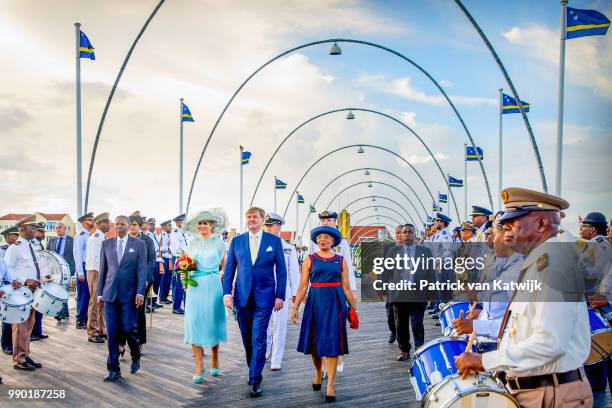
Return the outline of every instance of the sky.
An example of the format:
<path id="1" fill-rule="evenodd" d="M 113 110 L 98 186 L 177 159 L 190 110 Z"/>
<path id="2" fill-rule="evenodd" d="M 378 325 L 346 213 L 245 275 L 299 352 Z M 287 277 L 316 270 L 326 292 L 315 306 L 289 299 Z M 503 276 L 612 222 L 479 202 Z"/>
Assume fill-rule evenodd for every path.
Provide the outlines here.
<path id="1" fill-rule="evenodd" d="M 165 2 L 138 44 L 120 82 L 103 129 L 93 171 L 89 211 L 110 211 L 113 216 L 137 210 L 162 222 L 179 214 L 179 98 L 184 98 L 196 121 L 185 125 L 185 201 L 201 151 L 225 105 L 243 81 L 270 58 L 305 43 L 336 38 L 369 41 L 397 51 L 429 73 L 449 95 L 478 146 L 485 150 L 484 166 L 496 208 L 498 193 L 498 88 L 508 88 L 489 51 L 453 1 L 229 1 L 185 0 Z M 208 146 L 195 182 L 189 212 L 219 206 L 226 211 L 233 227 L 239 226 L 239 145 L 253 154 L 244 171 L 244 207 L 248 207 L 264 168 L 283 139 L 310 118 L 335 109 L 358 108 L 380 111 L 404 123 L 411 130 L 384 116 L 356 110 L 356 120 L 346 121 L 346 111 L 325 115 L 302 126 L 279 149 L 265 174 L 252 204 L 274 211 L 274 175 L 286 182 L 289 189 L 276 191 L 277 213 L 286 213 L 287 229 L 304 228 L 309 205 L 334 178 L 353 169 L 372 168 L 370 177 L 362 171 L 349 172 L 323 191 L 315 206 L 317 210 L 357 210 L 372 203 L 354 200 L 369 194 L 385 197 L 389 207 L 408 215 L 403 219 L 387 208 L 361 210 L 355 218 L 381 216 L 380 222 L 420 221 L 431 211 L 432 197 L 446 192 L 443 173 L 464 179 L 463 144 L 468 142 L 466 132 L 438 89 L 417 67 L 391 53 L 366 45 L 341 42 L 342 56 L 329 56 L 329 43 L 306 47 L 280 58 L 259 72 L 241 89 L 220 122 Z M 81 59 L 84 178 L 85 183 L 95 135 L 108 94 L 131 43 L 157 2 L 152 0 L 130 1 L 60 1 L 5 0 L 0 18 L 0 174 L 0 212 L 68 212 L 76 219 L 75 22 L 79 22 L 95 48 L 96 61 Z M 564 223 L 576 232 L 578 217 L 594 210 L 612 216 L 611 167 L 612 141 L 612 36 L 605 35 L 567 41 L 562 196 L 571 203 Z M 505 65 L 522 99 L 532 104 L 529 116 L 542 159 L 550 192 L 554 190 L 560 9 L 557 1 L 464 2 L 491 41 Z M 542 188 L 533 150 L 520 115 L 503 115 L 503 187 Z M 489 206 L 483 175 L 477 163 L 467 163 L 468 205 Z M 612 6 L 607 2 L 574 0 L 569 6 L 596 9 L 612 17 Z M 460 218 L 464 218 L 464 189 L 453 189 Z M 290 195 L 302 177 L 298 190 L 307 202 L 298 208 Z M 364 147 L 365 154 L 356 153 L 359 143 L 385 148 Z M 451 206 L 453 225 L 458 221 L 457 211 Z"/>

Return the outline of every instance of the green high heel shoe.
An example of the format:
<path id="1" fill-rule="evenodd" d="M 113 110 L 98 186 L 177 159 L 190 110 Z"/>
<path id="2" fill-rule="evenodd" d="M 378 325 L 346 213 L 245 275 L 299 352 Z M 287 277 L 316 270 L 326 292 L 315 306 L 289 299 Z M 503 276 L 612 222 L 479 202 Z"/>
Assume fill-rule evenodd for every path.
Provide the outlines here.
<path id="1" fill-rule="evenodd" d="M 220 375 L 220 369 L 218 368 L 211 368 L 210 372 L 212 376 L 217 377 Z"/>
<path id="2" fill-rule="evenodd" d="M 199 384 L 203 382 L 205 377 L 205 375 L 206 367 L 203 367 L 202 372 L 203 373 L 199 376 L 193 376 L 193 383 L 195 384 Z"/>

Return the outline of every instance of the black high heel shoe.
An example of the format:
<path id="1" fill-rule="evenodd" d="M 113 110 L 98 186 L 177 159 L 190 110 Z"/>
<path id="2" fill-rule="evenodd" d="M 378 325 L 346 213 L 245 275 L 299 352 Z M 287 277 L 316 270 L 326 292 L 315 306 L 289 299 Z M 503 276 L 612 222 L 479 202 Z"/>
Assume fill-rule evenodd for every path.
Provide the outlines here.
<path id="1" fill-rule="evenodd" d="M 312 386 L 313 390 L 316 391 L 320 391 L 322 387 L 322 384 L 317 384 L 313 383 Z"/>
<path id="2" fill-rule="evenodd" d="M 336 397 L 334 396 L 326 395 L 325 400 L 326 403 L 332 403 L 336 401 Z"/>

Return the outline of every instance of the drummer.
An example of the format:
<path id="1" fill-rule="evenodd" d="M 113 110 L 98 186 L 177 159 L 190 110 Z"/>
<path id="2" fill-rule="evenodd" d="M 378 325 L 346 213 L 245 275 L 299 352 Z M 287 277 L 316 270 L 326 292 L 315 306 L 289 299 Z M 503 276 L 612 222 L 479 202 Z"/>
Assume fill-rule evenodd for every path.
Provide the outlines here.
<path id="1" fill-rule="evenodd" d="M 503 226 L 505 242 L 514 250 L 527 256 L 522 264 L 518 282 L 537 280 L 547 283 L 541 291 L 513 293 L 501 324 L 498 336 L 499 346 L 497 350 L 480 354 L 466 352 L 455 358 L 458 372 L 464 375 L 481 371 L 504 371 L 506 375 L 506 387 L 522 407 L 563 407 L 571 400 L 573 406 L 593 406 L 593 396 L 582 366 L 590 352 L 590 333 L 586 302 L 578 296 L 570 300 L 557 297 L 561 292 L 552 285 L 567 281 L 578 282 L 577 254 L 573 251 L 559 251 L 559 242 L 556 237 L 561 219 L 560 211 L 569 207 L 569 203 L 564 199 L 544 193 L 521 188 L 507 188 L 502 193 L 502 200 L 505 206 L 504 211 L 498 222 Z M 572 288 L 576 291 L 583 288 Z"/>
<path id="2" fill-rule="evenodd" d="M 453 320 L 452 323 L 458 335 L 469 334 L 473 331 L 477 332 L 478 336 L 483 336 L 491 340 L 490 342 L 481 342 L 476 348 L 480 351 L 489 351 L 497 348 L 496 340 L 505 311 L 512 293 L 502 290 L 481 291 L 477 294 L 483 308 L 469 312 L 465 319 Z M 498 280 L 505 283 L 517 280 L 524 257 L 504 243 L 504 232 L 499 220 L 502 214 L 498 214 L 491 228 L 493 233 L 493 248 L 495 259 L 492 269 L 487 275 L 487 282 L 493 289 L 493 281 Z"/>
<path id="3" fill-rule="evenodd" d="M 42 279 L 37 257 L 36 252 L 31 242 L 34 237 L 34 233 L 36 225 L 36 217 L 32 215 L 18 221 L 15 226 L 19 228 L 20 237 L 15 243 L 8 248 L 5 257 L 5 262 L 9 273 L 13 280 L 11 285 L 15 288 L 19 288 L 24 285 L 28 287 L 32 292 L 39 286 Z M 34 361 L 30 358 L 30 337 L 35 321 L 35 310 L 31 309 L 28 319 L 21 323 L 12 325 L 13 355 L 14 368 L 19 370 L 32 371 L 43 366 L 41 364 Z M 49 279 L 52 277 L 48 275 L 44 279 Z"/>
<path id="4" fill-rule="evenodd" d="M 19 229 L 16 227 L 11 227 L 6 229 L 0 233 L 4 238 L 6 244 L 0 247 L 0 281 L 3 285 L 10 284 L 13 280 L 9 274 L 4 261 L 4 257 L 7 249 L 17 241 L 19 237 Z M 1 342 L 2 352 L 8 355 L 12 355 L 12 328 L 11 324 L 2 322 L 2 331 Z M 0 291 L 0 297 L 4 295 L 0 289 Z"/>

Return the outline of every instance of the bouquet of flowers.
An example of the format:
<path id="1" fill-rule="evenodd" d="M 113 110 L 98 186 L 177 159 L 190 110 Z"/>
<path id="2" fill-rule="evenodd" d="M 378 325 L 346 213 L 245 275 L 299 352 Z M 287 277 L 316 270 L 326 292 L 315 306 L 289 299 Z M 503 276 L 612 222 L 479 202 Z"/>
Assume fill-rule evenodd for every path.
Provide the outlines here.
<path id="1" fill-rule="evenodd" d="M 195 280 L 190 277 L 191 273 L 197 269 L 197 264 L 195 260 L 191 258 L 184 252 L 176 261 L 173 268 L 173 273 L 177 279 L 181 279 L 181 273 L 185 273 L 185 278 L 182 282 L 183 289 L 189 286 L 193 286 L 195 287 L 199 285 Z"/>

